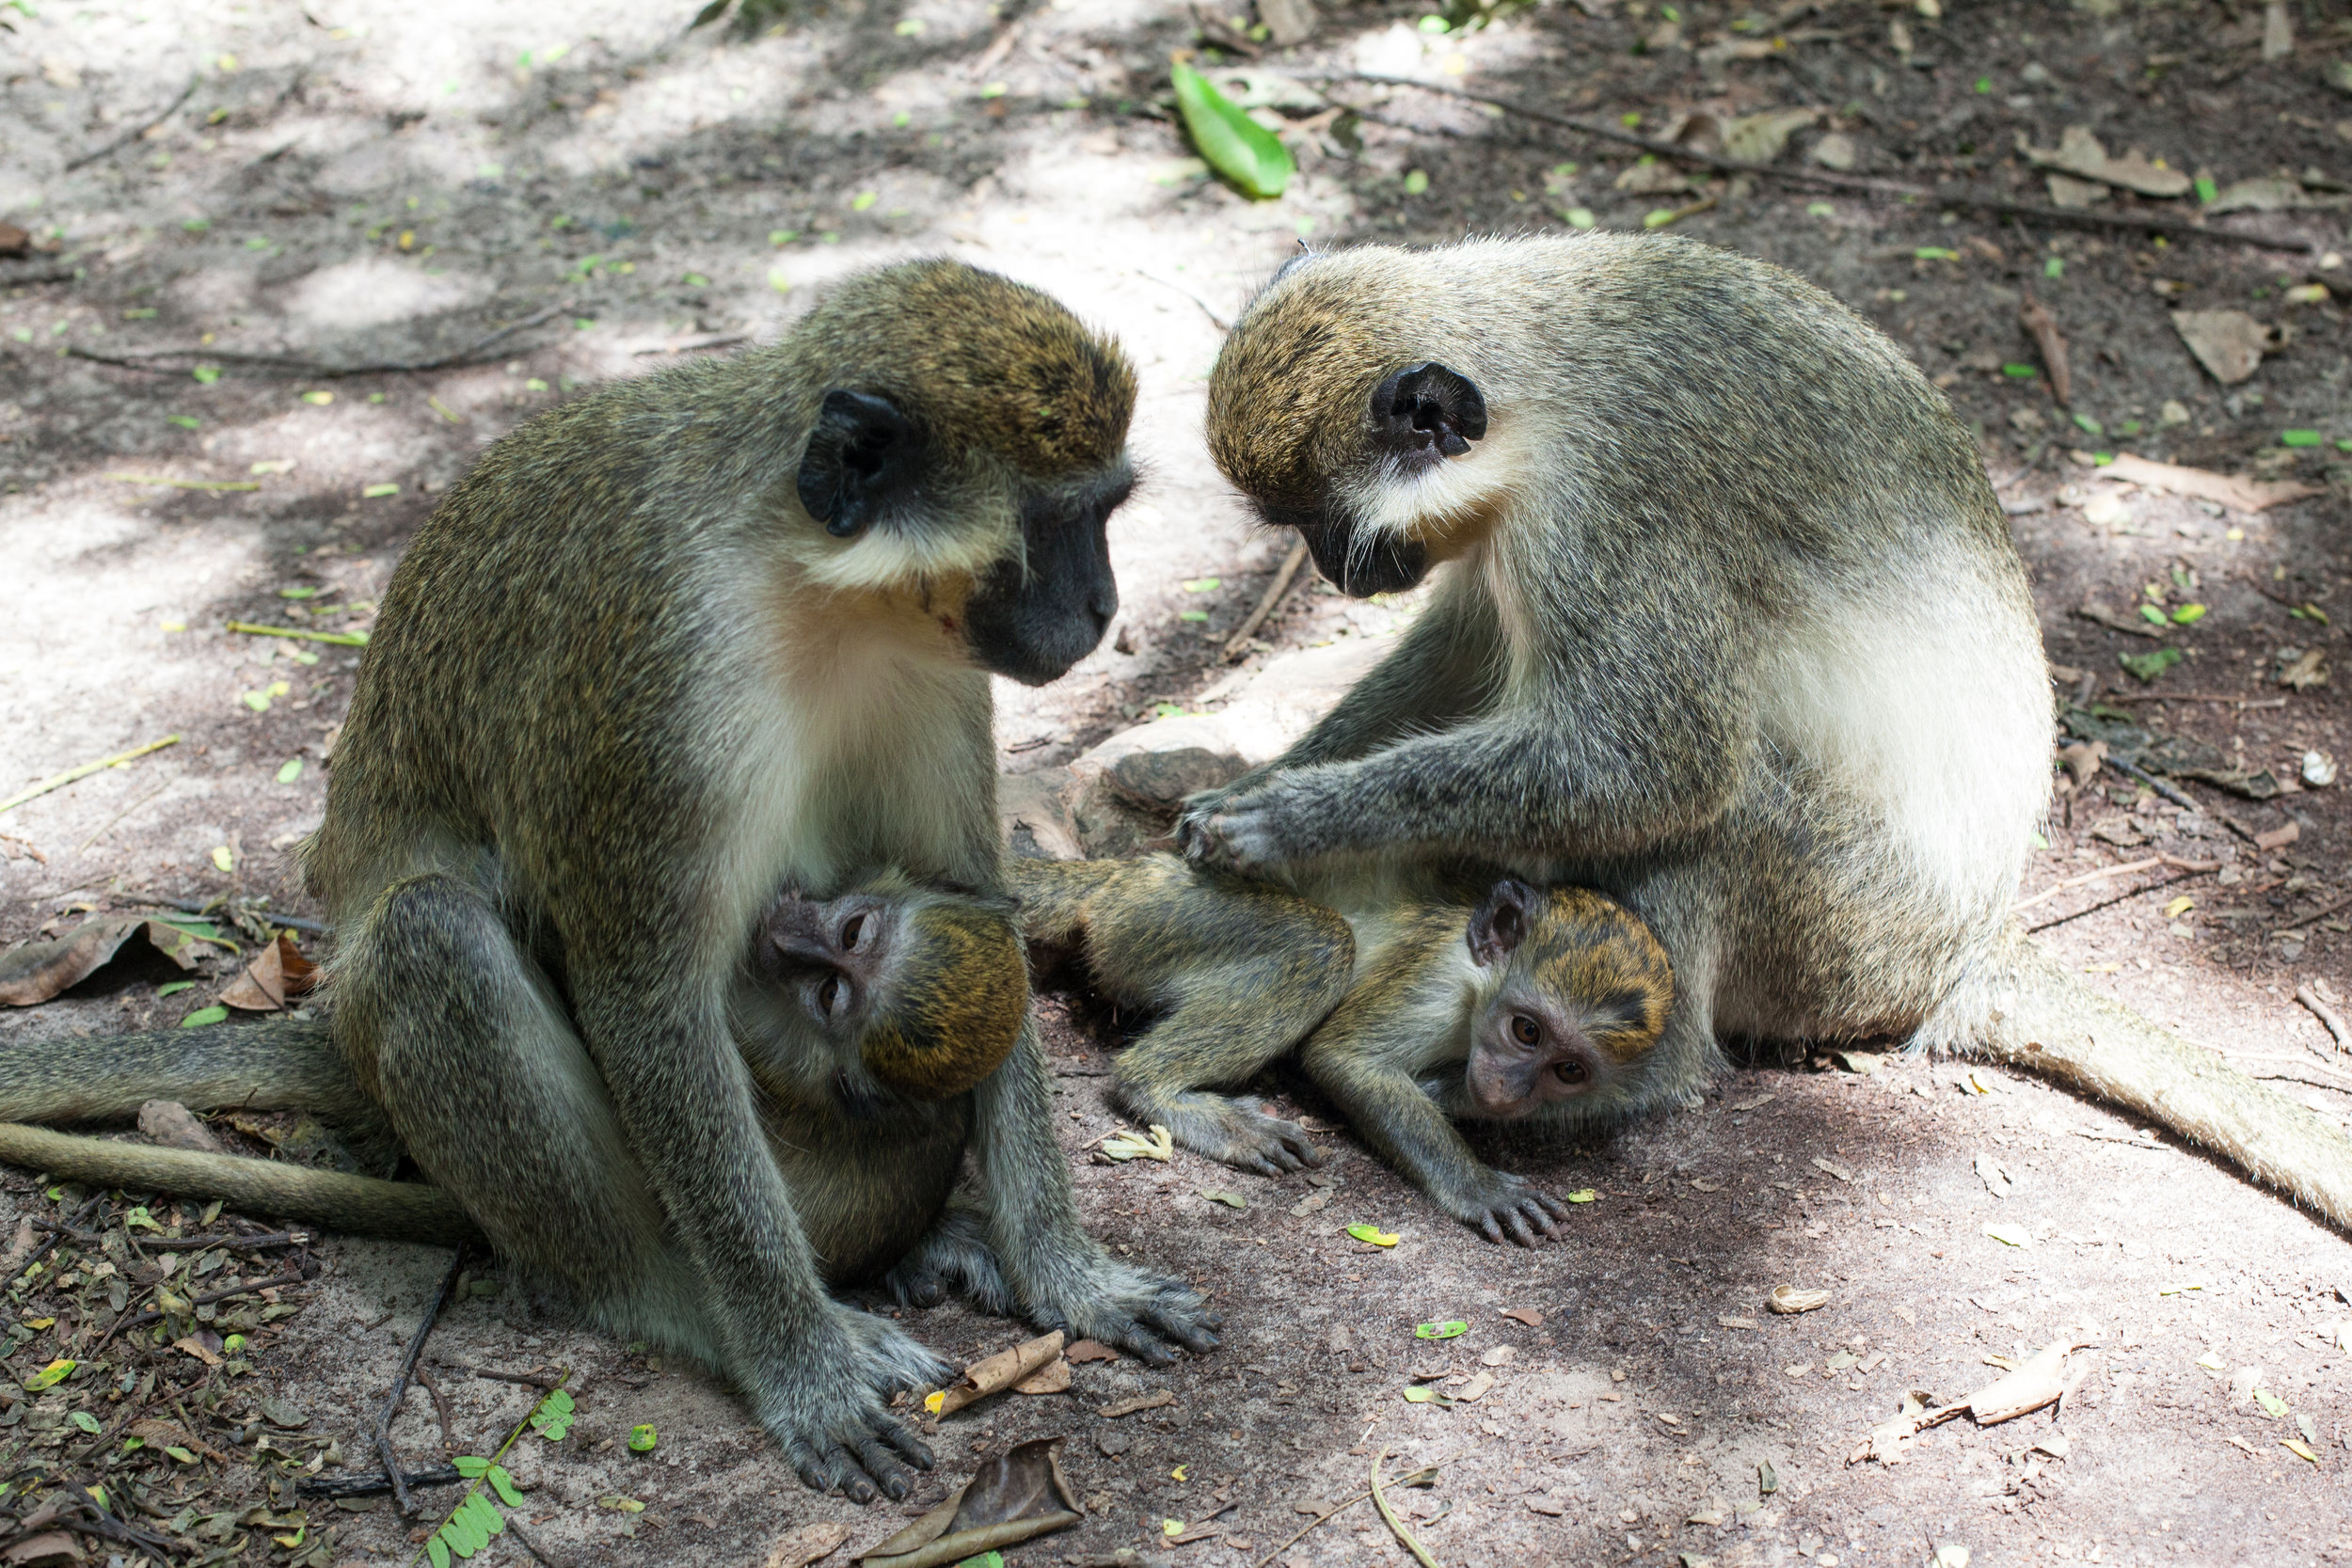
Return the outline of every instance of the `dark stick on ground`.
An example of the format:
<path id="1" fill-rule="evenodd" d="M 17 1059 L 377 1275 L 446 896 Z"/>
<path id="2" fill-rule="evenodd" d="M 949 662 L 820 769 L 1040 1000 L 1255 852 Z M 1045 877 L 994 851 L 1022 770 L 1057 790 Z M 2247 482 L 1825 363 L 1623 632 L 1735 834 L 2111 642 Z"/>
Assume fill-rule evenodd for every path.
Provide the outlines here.
<path id="1" fill-rule="evenodd" d="M 38 1218 L 34 1222 L 37 1227 L 52 1228 L 49 1238 L 34 1248 L 15 1268 L 10 1279 L 22 1277 L 25 1270 L 44 1259 L 73 1228 L 87 1220 L 97 1210 L 103 1199 L 102 1196 L 90 1198 L 62 1227 Z"/>
<path id="2" fill-rule="evenodd" d="M 308 1230 L 247 1235 L 214 1235 L 180 1238 L 147 1239 L 140 1243 L 143 1249 L 151 1251 L 191 1251 L 221 1246 L 234 1250 L 265 1248 L 307 1244 L 312 1238 Z M 36 1217 L 32 1223 L 39 1228 L 55 1231 L 80 1243 L 98 1244 L 103 1239 L 99 1233 L 75 1228 Z"/>
<path id="3" fill-rule="evenodd" d="M 297 1494 L 307 1497 L 330 1498 L 375 1496 L 394 1492 L 394 1482 L 385 1472 L 323 1479 L 305 1478 L 297 1483 Z M 445 1465 L 404 1474 L 401 1479 L 405 1486 L 422 1488 L 462 1483 L 466 1479 L 454 1467 Z"/>
<path id="4" fill-rule="evenodd" d="M 1615 125 L 1534 108 L 1511 100 L 1404 77 L 1360 72 L 1310 75 L 1304 79 L 1327 83 L 1351 81 L 1410 88 L 1440 96 L 1492 105 L 1525 119 L 1648 150 L 1656 154 L 1722 171 L 1795 182 L 1883 199 L 1910 200 L 2071 228 L 2204 240 L 2306 254 L 2313 248 L 2309 242 L 2212 228 L 2184 220 L 2104 214 L 2014 201 L 1986 193 L 1927 186 L 1863 176 L 1844 175 L 1733 158 L 1644 135 Z"/>
<path id="5" fill-rule="evenodd" d="M 456 1453 L 458 1446 L 454 1432 L 453 1413 L 447 1397 L 435 1380 L 426 1367 L 420 1365 L 415 1370 L 415 1379 L 426 1391 L 434 1405 L 437 1421 L 441 1430 L 444 1452 Z"/>
<path id="6" fill-rule="evenodd" d="M 423 1344 L 452 1292 L 464 1260 L 464 1248 L 456 1249 L 405 1350 L 389 1394 L 378 1415 L 374 1431 L 375 1445 L 382 1457 L 399 1512 L 405 1517 L 414 1512 L 391 1442 L 389 1427 L 401 1403 Z"/>
<path id="7" fill-rule="evenodd" d="M 165 109 L 106 144 L 70 161 L 64 166 L 65 171 L 71 172 L 101 160 L 138 140 L 183 107 L 195 93 L 201 78 L 192 76 L 184 88 Z"/>
<path id="8" fill-rule="evenodd" d="M 499 329 L 461 351 L 424 359 L 401 361 L 368 361 L 346 365 L 329 365 L 298 357 L 218 351 L 204 348 L 156 350 L 113 355 L 74 346 L 67 349 L 69 356 L 128 370 L 176 374 L 184 363 L 214 363 L 246 366 L 305 378 L 330 379 L 379 373 L 412 373 L 467 367 L 492 356 L 487 352 L 509 337 L 541 324 L 570 309 L 569 303 L 558 303 Z"/>
<path id="9" fill-rule="evenodd" d="M 2112 756 L 2104 758 L 2107 766 L 2146 785 L 2166 800 L 2201 816 L 2211 816 L 2249 844 L 2256 842 L 2256 834 L 2231 816 L 2217 811 L 2210 812 L 2201 804 L 2175 786 L 2155 777 L 2136 766 Z"/>

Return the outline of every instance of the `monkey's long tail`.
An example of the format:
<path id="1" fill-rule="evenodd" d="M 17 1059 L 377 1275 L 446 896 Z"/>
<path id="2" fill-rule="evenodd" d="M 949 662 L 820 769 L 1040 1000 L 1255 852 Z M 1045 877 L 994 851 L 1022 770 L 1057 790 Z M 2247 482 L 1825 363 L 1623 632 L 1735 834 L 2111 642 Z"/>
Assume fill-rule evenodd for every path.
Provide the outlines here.
<path id="1" fill-rule="evenodd" d="M 1096 893 L 1123 874 L 1138 874 L 1142 863 L 1009 859 L 1002 866 L 1006 888 L 1020 901 L 1015 920 L 1025 942 L 1064 948 L 1081 940 L 1089 901 Z"/>
<path id="2" fill-rule="evenodd" d="M 349 1233 L 453 1246 L 484 1241 L 479 1228 L 444 1190 L 421 1183 L 390 1181 L 234 1155 L 171 1148 L 63 1133 L 19 1124 L 0 1123 L 0 1161 L 104 1187 L 165 1191 L 191 1197 L 221 1200 L 243 1210 L 313 1223 Z"/>
<path id="3" fill-rule="evenodd" d="M 374 1126 L 381 1116 L 353 1077 L 324 1020 L 268 1020 L 249 1024 L 151 1031 L 119 1036 L 27 1043 L 0 1053 L 0 1121 L 59 1123 L 128 1119 L 149 1100 L 175 1101 L 198 1111 L 230 1107 L 309 1110 L 341 1125 Z"/>
<path id="4" fill-rule="evenodd" d="M 1949 1014 L 1955 1026 L 1942 1042 L 2054 1078 L 2071 1088 L 2117 1103 L 2228 1158 L 2251 1177 L 2327 1216 L 2340 1229 L 2352 1230 L 2352 1142 L 2306 1106 L 2091 990 L 2012 924 L 2003 937 L 1991 974 L 1972 983 L 1965 1014 Z"/>

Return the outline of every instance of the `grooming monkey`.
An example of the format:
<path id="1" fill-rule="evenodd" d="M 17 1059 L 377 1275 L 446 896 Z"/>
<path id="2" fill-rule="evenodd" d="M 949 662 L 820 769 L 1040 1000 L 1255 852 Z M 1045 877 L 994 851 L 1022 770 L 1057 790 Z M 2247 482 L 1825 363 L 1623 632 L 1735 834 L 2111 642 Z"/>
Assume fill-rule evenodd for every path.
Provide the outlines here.
<path id="1" fill-rule="evenodd" d="M 1021 898 L 1020 926 L 1034 948 L 1069 951 L 1103 993 L 1162 1015 L 1116 1062 L 1115 1091 L 1124 1108 L 1199 1153 L 1270 1176 L 1321 1161 L 1302 1129 L 1206 1087 L 1242 1083 L 1296 1045 L 1303 1068 L 1369 1142 L 1454 1216 L 1496 1241 L 1549 1234 L 1565 1210 L 1524 1180 L 1478 1162 L 1450 1119 L 1552 1120 L 1587 1098 L 1637 1099 L 1674 997 L 1674 977 L 1664 954 L 1642 924 L 1611 901 L 1581 888 L 1538 893 L 1514 878 L 1444 877 L 1419 893 L 1383 888 L 1338 911 L 1283 891 L 1154 856 L 1135 862 L 1008 862 L 1007 885 Z"/>
<path id="2" fill-rule="evenodd" d="M 1766 263 L 1675 238 L 1597 234 L 1308 255 L 1287 265 L 1233 327 L 1212 376 L 1207 433 L 1216 462 L 1271 524 L 1297 529 L 1324 575 L 1351 594 L 1406 590 L 1436 573 L 1432 600 L 1391 654 L 1283 757 L 1187 804 L 1179 843 L 1201 865 L 1282 879 L 1322 903 L 1380 869 L 1478 858 L 1543 883 L 1592 886 L 1648 925 L 1674 963 L 1677 999 L 1649 1072 L 1570 1104 L 1598 1118 L 1687 1099 L 1718 1065 L 1717 1036 L 1835 1040 L 1892 1035 L 2035 1067 L 2224 1151 L 2257 1178 L 2352 1225 L 2352 1148 L 2312 1113 L 2088 990 L 2032 945 L 2008 912 L 2048 789 L 2052 707 L 2034 610 L 2007 526 L 1966 433 L 1896 345 L 1826 294 Z"/>
<path id="3" fill-rule="evenodd" d="M 940 1363 L 897 1330 L 828 1296 L 805 1214 L 764 1135 L 755 1075 L 729 1024 L 744 941 L 780 886 L 835 892 L 876 868 L 987 894 L 999 884 L 989 673 L 1046 682 L 1095 646 L 1118 604 L 1104 527 L 1133 482 L 1123 445 L 1135 388 L 1124 356 L 1039 292 L 936 260 L 869 272 L 836 288 L 777 345 L 615 385 L 543 415 L 498 442 L 420 531 L 386 594 L 335 757 L 325 820 L 303 858 L 341 938 L 329 976 L 333 1039 L 348 1070 L 421 1169 L 511 1260 L 564 1283 L 606 1325 L 695 1354 L 729 1374 L 809 1485 L 900 1496 L 928 1453 L 883 1405 L 892 1389 L 934 1376 Z M 1156 1358 L 1214 1344 L 1199 1300 L 1174 1281 L 1116 1262 L 1079 1228 L 1035 1039 L 1025 1025 L 1009 1057 L 971 1091 L 968 1144 L 986 1197 L 977 1237 L 1023 1315 Z M 842 1103 L 834 1143 L 898 1180 L 897 1156 Z"/>

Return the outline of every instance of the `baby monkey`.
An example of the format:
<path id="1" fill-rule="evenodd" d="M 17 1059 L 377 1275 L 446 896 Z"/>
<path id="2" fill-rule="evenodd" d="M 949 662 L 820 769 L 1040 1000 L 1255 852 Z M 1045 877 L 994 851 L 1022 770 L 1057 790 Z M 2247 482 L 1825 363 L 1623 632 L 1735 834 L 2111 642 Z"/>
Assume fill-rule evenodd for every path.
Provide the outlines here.
<path id="1" fill-rule="evenodd" d="M 1366 1140 L 1453 1215 L 1496 1242 L 1551 1234 L 1566 1210 L 1521 1178 L 1494 1170 L 1473 1155 L 1452 1120 L 1574 1122 L 1597 1106 L 1633 1103 L 1673 1002 L 1674 977 L 1664 952 L 1640 919 L 1598 894 L 1577 888 L 1539 891 L 1513 878 L 1457 875 L 1403 894 L 1391 889 L 1332 908 L 1269 884 L 1239 880 L 1162 854 L 1132 862 L 1008 862 L 1007 887 L 1020 898 L 1019 926 L 1035 951 L 1069 956 L 1103 995 L 1158 1015 L 1115 1067 L 1116 1099 L 1134 1117 L 1168 1127 L 1174 1141 L 1221 1162 L 1271 1176 L 1321 1161 L 1304 1130 L 1208 1088 L 1241 1084 L 1289 1051 Z"/>

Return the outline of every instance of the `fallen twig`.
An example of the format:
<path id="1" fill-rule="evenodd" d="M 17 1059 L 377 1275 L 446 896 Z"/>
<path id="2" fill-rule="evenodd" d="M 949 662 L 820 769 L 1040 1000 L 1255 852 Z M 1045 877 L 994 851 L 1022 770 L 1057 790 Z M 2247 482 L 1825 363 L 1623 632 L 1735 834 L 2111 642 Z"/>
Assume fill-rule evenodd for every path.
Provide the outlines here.
<path id="1" fill-rule="evenodd" d="M 147 1251 L 190 1251 L 220 1246 L 235 1249 L 307 1244 L 312 1238 L 309 1231 L 288 1231 L 249 1235 L 215 1235 L 180 1238 L 149 1238 L 139 1243 Z M 39 1228 L 59 1231 L 78 1243 L 94 1244 L 103 1240 L 100 1233 L 78 1229 L 36 1216 L 31 1223 Z"/>
<path id="2" fill-rule="evenodd" d="M 2175 786 L 2118 757 L 2109 754 L 2104 759 L 2106 765 L 2152 789 L 2161 797 L 2199 816 L 2212 817 L 2250 845 L 2256 842 L 2257 834 L 2220 811 L 2211 811 Z"/>
<path id="3" fill-rule="evenodd" d="M 2268 698 L 2241 698 L 2223 695 L 2153 692 L 2142 693 L 2111 693 L 2099 696 L 2096 700 L 2103 704 L 2161 703 L 2166 702 L 2225 705 L 2244 708 L 2273 708 L 2285 706 L 2287 699 L 2283 697 Z"/>
<path id="4" fill-rule="evenodd" d="M 212 1304 L 240 1295 L 304 1283 L 304 1277 L 298 1271 L 273 1278 L 238 1285 L 188 1298 L 191 1307 Z M 88 1353 L 90 1359 L 119 1332 L 162 1321 L 163 1313 L 152 1309 L 118 1319 L 98 1340 Z"/>
<path id="5" fill-rule="evenodd" d="M 1253 610 L 1227 641 L 1222 656 L 1227 662 L 1236 661 L 1247 653 L 1248 641 L 1291 586 L 1308 554 L 1307 546 L 1302 542 L 1295 546 L 1278 570 L 1274 578 Z"/>
<path id="6" fill-rule="evenodd" d="M 379 1472 L 323 1479 L 305 1478 L 297 1482 L 297 1494 L 307 1497 L 328 1498 L 377 1496 L 394 1492 L 394 1483 L 387 1474 Z M 405 1473 L 401 1479 L 405 1486 L 422 1488 L 461 1483 L 467 1479 L 453 1466 L 443 1465 L 421 1471 Z"/>
<path id="7" fill-rule="evenodd" d="M 2111 907 L 2116 904 L 2190 879 L 2187 873 L 2153 884 L 2132 889 L 2077 911 L 2026 927 L 2027 933 L 2035 933 L 2074 921 Z"/>
<path id="8" fill-rule="evenodd" d="M 238 621 L 225 623 L 227 630 L 244 634 L 315 641 L 343 646 L 365 647 L 369 641 L 368 634 L 361 632 L 329 632 L 300 628 L 281 627 Z"/>
<path id="9" fill-rule="evenodd" d="M 513 1373 L 480 1368 L 462 1368 L 471 1376 L 533 1387 L 546 1391 L 564 1386 L 562 1380 L 538 1373 Z"/>
<path id="10" fill-rule="evenodd" d="M 200 77 L 192 76 L 184 88 L 164 110 L 115 139 L 65 164 L 64 171 L 71 172 L 103 159 L 140 139 L 149 132 L 167 119 L 189 101 L 199 86 Z"/>
<path id="11" fill-rule="evenodd" d="M 2318 996 L 2312 984 L 2306 983 L 2298 986 L 2294 998 L 2315 1015 L 2333 1038 L 2340 1052 L 2352 1044 L 2352 1029 L 2338 1011 Z"/>
<path id="12" fill-rule="evenodd" d="M 454 1432 L 453 1413 L 448 1398 L 432 1377 L 428 1368 L 421 1365 L 415 1369 L 415 1379 L 426 1391 L 434 1405 L 437 1418 L 442 1433 L 444 1452 L 456 1453 L 458 1446 Z"/>
<path id="13" fill-rule="evenodd" d="M 2019 319 L 2034 339 L 2045 365 L 2056 402 L 2062 407 L 2071 405 L 2071 374 L 2067 344 L 2054 315 L 2037 300 L 2028 286 L 2025 291 Z"/>
<path id="14" fill-rule="evenodd" d="M 167 487 L 210 492 L 254 492 L 262 488 L 258 481 L 210 481 L 179 479 L 163 476 L 137 475 L 119 472 L 108 472 L 103 477 L 110 481 L 156 487 Z"/>
<path id="15" fill-rule="evenodd" d="M 49 1238 L 33 1248 L 15 1267 L 4 1284 L 20 1277 L 36 1263 L 43 1260 L 64 1237 L 65 1231 L 61 1228 L 53 1231 Z M 89 1199 L 66 1225 L 71 1226 L 87 1221 L 103 1201 L 103 1194 Z M 46 1223 L 36 1218 L 34 1224 L 39 1227 Z"/>
<path id="16" fill-rule="evenodd" d="M 2190 873 L 2210 873 L 2218 870 L 2220 863 L 2189 861 L 2160 853 L 2146 859 L 2100 869 L 2058 883 L 2035 895 L 2019 900 L 2011 906 L 2011 913 L 2048 900 L 2070 889 L 2112 877 L 2167 865 Z"/>
<path id="17" fill-rule="evenodd" d="M 2347 895 L 2287 924 L 2274 928 L 2272 932 L 2273 937 L 2294 931 L 2302 931 L 2317 922 L 2352 905 L 2352 895 Z"/>
<path id="18" fill-rule="evenodd" d="M 118 813 L 76 847 L 77 854 L 86 851 L 130 815 L 156 800 L 171 786 L 167 783 Z"/>
<path id="19" fill-rule="evenodd" d="M 254 367 L 297 376 L 328 379 L 380 373 L 411 373 L 458 368 L 480 362 L 491 348 L 513 335 L 541 324 L 569 309 L 568 302 L 551 306 L 489 334 L 463 350 L 424 359 L 401 361 L 369 361 L 338 366 L 292 356 L 239 353 L 207 348 L 154 350 L 113 355 L 74 345 L 66 349 L 69 356 L 128 370 L 166 373 L 165 360 L 178 360 Z"/>
<path id="20" fill-rule="evenodd" d="M 1371 1469 L 1370 1493 L 1376 1509 L 1396 1537 L 1411 1553 L 1423 1568 L 1439 1568 L 1435 1560 L 1403 1523 L 1389 1504 L 1382 1489 L 1381 1469 L 1389 1450 L 1384 1444 L 1375 1453 Z"/>
<path id="21" fill-rule="evenodd" d="M 1158 284 L 1183 295 L 1193 302 L 1218 330 L 1228 333 L 1231 329 L 1232 323 L 1213 307 L 1199 293 L 1184 284 L 1142 268 L 1132 269 L 1136 276 Z"/>
<path id="22" fill-rule="evenodd" d="M 1408 87 L 1440 96 L 1490 104 L 1525 119 L 1723 171 L 1770 178 L 1883 198 L 1931 201 L 1942 207 L 1969 210 L 2058 226 L 2203 239 L 2261 248 L 2308 253 L 2313 248 L 2308 241 L 2277 239 L 2175 219 L 2128 216 L 2013 201 L 1987 194 L 1933 188 L 1901 182 L 1753 162 L 1712 153 L 1641 135 L 1613 124 L 1533 108 L 1511 100 L 1406 77 L 1363 72 L 1310 74 L 1301 79 L 1320 82 L 1349 81 Z"/>
<path id="23" fill-rule="evenodd" d="M 399 1513 L 405 1516 L 414 1513 L 390 1439 L 389 1425 L 402 1402 L 421 1348 L 452 1291 L 464 1259 L 464 1247 L 457 1248 L 406 1347 L 389 1397 L 377 1417 L 374 1433 L 375 1445 L 383 1460 Z"/>
<path id="24" fill-rule="evenodd" d="M 124 764 L 151 752 L 177 743 L 182 736 L 175 733 L 160 739 L 99 760 L 73 768 L 30 785 L 0 801 L 0 812 L 5 812 L 44 794 L 112 767 Z"/>
<path id="25" fill-rule="evenodd" d="M 1348 1497 L 1319 1513 L 1312 1522 L 1302 1528 L 1254 1563 L 1250 1568 L 1265 1568 L 1304 1536 L 1355 1504 L 1371 1497 L 1374 1494 L 1368 1489 Z M 1424 1480 L 1433 1481 L 1437 1471 L 1468 1456 L 1484 1445 L 1474 1445 L 1469 1449 L 1389 1480 L 1389 1484 L 1406 1485 L 1424 1485 Z"/>

